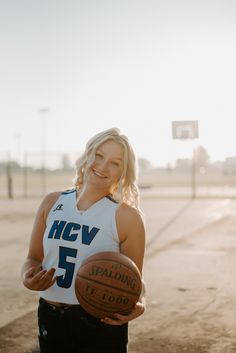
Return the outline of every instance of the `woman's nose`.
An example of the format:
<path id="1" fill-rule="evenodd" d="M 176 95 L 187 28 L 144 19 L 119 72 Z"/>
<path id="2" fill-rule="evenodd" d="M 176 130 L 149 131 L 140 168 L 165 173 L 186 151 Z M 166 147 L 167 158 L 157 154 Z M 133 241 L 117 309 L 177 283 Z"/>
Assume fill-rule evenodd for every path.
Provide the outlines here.
<path id="1" fill-rule="evenodd" d="M 99 170 L 102 172 L 107 170 L 107 165 L 108 165 L 107 161 L 103 160 L 101 161 L 99 161 L 98 164 Z"/>

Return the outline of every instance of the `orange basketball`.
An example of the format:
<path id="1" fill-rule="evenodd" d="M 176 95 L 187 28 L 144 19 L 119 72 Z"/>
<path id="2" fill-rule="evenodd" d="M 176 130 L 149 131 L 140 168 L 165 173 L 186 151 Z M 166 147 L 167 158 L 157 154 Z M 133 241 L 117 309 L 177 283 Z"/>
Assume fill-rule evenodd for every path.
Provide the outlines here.
<path id="1" fill-rule="evenodd" d="M 100 252 L 88 257 L 81 265 L 78 271 L 75 282 L 75 290 L 77 298 L 81 306 L 90 314 L 99 318 L 112 317 L 114 313 L 127 314 L 132 311 L 140 296 L 142 287 L 141 275 L 137 266 L 130 258 L 122 254 L 114 252 Z"/>

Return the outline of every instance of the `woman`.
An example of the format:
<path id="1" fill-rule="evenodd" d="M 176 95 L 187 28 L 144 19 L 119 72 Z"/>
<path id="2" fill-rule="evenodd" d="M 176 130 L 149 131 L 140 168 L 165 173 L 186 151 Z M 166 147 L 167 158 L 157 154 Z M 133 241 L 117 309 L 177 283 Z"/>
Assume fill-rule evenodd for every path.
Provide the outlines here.
<path id="1" fill-rule="evenodd" d="M 41 353 L 65 352 L 63 353 L 126 353 L 128 338 L 128 322 L 140 316 L 145 311 L 144 286 L 139 300 L 131 313 L 127 315 L 115 314 L 115 318 L 105 318 L 101 320 L 91 316 L 82 309 L 75 295 L 74 284 L 76 273 L 82 261 L 87 257 L 97 252 L 104 251 L 113 251 L 120 252 L 133 260 L 142 274 L 145 243 L 145 231 L 141 213 L 138 206 L 139 194 L 136 185 L 135 155 L 126 136 L 120 134 L 118 129 L 112 128 L 96 135 L 88 141 L 85 151 L 76 164 L 75 188 L 64 192 L 54 192 L 47 195 L 43 201 L 37 213 L 31 236 L 28 255 L 22 269 L 22 280 L 27 289 L 39 291 L 38 321 L 39 325 L 39 341 Z"/>

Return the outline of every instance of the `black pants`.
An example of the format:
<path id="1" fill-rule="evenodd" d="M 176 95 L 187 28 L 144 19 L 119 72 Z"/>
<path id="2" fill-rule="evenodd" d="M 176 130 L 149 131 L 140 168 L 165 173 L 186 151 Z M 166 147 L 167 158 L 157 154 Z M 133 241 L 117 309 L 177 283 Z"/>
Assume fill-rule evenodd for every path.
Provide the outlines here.
<path id="1" fill-rule="evenodd" d="M 38 310 L 39 340 L 40 350 L 41 353 L 127 353 L 128 333 L 128 325 L 114 326 L 102 323 L 100 320 L 90 315 L 79 305 L 66 308 L 59 308 L 47 303 L 44 299 L 40 298 Z"/>

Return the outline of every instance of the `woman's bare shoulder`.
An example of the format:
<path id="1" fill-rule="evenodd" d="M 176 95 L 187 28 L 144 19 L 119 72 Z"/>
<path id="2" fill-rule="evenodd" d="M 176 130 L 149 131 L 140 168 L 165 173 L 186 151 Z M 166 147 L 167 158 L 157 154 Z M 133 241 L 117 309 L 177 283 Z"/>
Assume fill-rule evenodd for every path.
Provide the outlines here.
<path id="1" fill-rule="evenodd" d="M 61 194 L 61 191 L 54 191 L 56 192 L 51 192 L 46 195 L 43 200 L 43 203 L 47 204 L 51 205 L 49 204 L 53 205 L 57 200 Z"/>
<path id="2" fill-rule="evenodd" d="M 39 211 L 41 210 L 43 213 L 45 218 L 46 218 L 51 209 L 55 203 L 58 199 L 61 194 L 61 191 L 54 191 L 56 192 L 51 192 L 46 195 L 43 199 L 40 206 Z"/>
<path id="3" fill-rule="evenodd" d="M 143 220 L 143 216 L 142 211 L 129 205 L 125 203 L 123 203 L 118 207 L 117 212 L 117 217 L 121 220 L 128 220 L 132 222 L 136 220 Z"/>

